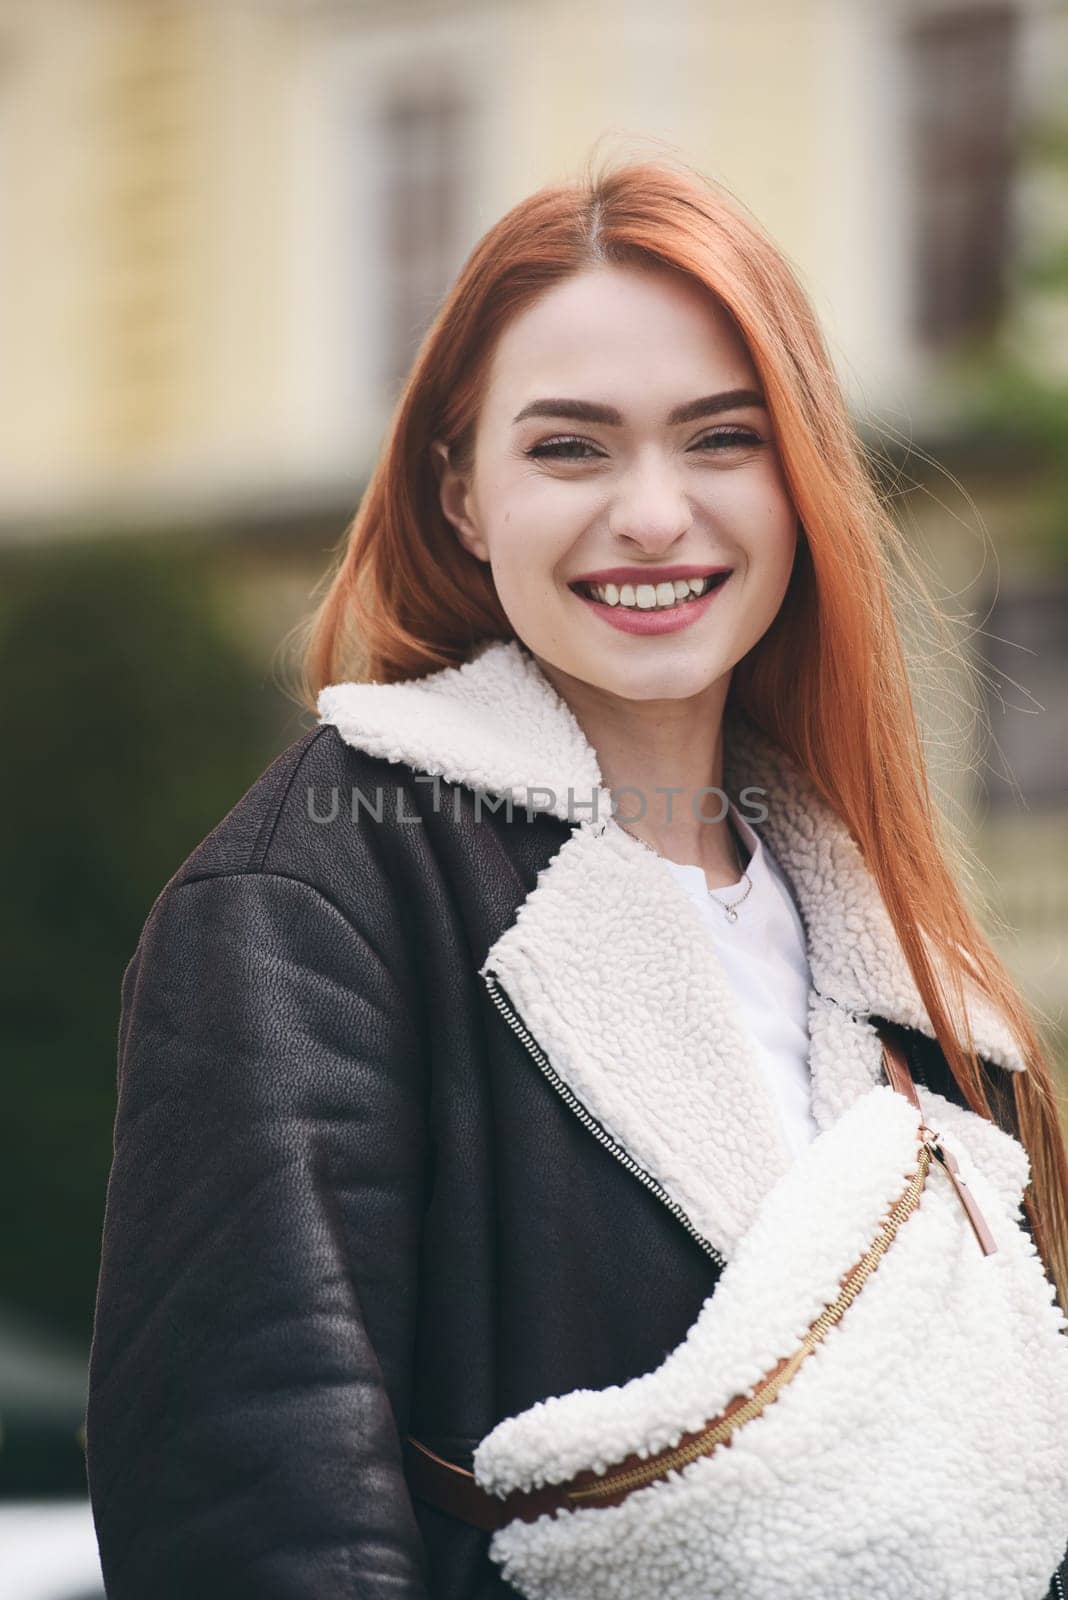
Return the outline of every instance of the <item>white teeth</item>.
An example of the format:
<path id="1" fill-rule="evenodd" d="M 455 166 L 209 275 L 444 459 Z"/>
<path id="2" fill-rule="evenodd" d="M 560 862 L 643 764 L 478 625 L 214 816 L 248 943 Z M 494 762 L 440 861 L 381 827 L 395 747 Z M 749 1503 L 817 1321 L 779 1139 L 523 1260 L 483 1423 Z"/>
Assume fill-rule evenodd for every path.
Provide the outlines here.
<path id="1" fill-rule="evenodd" d="M 587 588 L 592 597 L 604 604 L 635 609 L 657 609 L 670 608 L 691 598 L 705 593 L 712 585 L 712 577 L 695 577 L 651 584 L 589 584 Z"/>

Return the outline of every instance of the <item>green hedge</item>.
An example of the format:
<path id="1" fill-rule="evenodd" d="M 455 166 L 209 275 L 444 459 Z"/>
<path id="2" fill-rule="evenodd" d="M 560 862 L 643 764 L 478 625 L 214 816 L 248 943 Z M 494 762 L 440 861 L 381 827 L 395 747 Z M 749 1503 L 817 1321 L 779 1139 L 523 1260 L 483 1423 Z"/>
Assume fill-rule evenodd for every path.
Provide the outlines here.
<path id="1" fill-rule="evenodd" d="M 289 739 L 296 736 L 293 708 L 239 638 L 227 608 L 226 569 L 209 547 L 182 540 L 127 540 L 5 552 L 0 587 L 0 740 L 8 772 L 0 800 L 4 1011 L 5 1105 L 0 1130 L 0 1300 L 88 1346 L 112 1131 L 120 983 L 145 917 L 159 889 Z"/>

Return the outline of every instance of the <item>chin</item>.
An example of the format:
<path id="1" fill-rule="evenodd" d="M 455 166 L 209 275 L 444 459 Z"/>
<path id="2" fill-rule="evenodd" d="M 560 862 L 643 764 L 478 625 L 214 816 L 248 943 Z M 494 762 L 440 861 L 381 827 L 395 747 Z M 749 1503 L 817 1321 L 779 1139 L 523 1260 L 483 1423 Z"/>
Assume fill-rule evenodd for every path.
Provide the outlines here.
<path id="1" fill-rule="evenodd" d="M 625 650 L 613 660 L 606 656 L 600 659 L 579 661 L 561 668 L 574 677 L 621 698 L 636 701 L 686 700 L 710 691 L 730 667 L 688 650 L 677 652 L 659 661 L 641 661 L 635 651 L 632 660 L 625 660 Z"/>

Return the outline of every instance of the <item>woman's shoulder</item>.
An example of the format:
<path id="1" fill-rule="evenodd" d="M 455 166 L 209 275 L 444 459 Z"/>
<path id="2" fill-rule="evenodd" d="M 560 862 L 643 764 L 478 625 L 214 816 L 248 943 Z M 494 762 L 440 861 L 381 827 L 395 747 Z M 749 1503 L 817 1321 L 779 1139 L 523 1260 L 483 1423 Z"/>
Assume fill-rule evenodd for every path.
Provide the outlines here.
<path id="1" fill-rule="evenodd" d="M 369 755 L 345 743 L 334 726 L 325 723 L 304 733 L 283 749 L 185 858 L 158 893 L 147 918 L 146 926 L 163 901 L 189 886 L 209 880 L 258 877 L 293 880 L 329 899 L 345 914 L 366 901 L 369 875 L 382 872 L 400 831 L 393 825 L 424 780 L 412 768 Z M 390 846 L 385 845 L 384 831 L 392 835 Z"/>

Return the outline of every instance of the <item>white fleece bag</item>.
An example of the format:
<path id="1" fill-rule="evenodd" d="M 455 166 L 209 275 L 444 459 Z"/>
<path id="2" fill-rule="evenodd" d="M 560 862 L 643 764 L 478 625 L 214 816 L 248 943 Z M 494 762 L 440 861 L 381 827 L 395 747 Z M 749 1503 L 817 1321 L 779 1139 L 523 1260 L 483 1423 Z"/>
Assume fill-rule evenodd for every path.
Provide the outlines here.
<path id="1" fill-rule="evenodd" d="M 940 1133 L 997 1246 L 986 1255 L 944 1163 L 924 1156 L 922 1116 L 904 1093 L 882 1083 L 866 1092 L 810 1145 L 770 1192 L 684 1341 L 654 1370 L 617 1387 L 564 1393 L 502 1421 L 481 1442 L 473 1458 L 477 1484 L 496 1496 L 597 1477 L 605 1486 L 630 1455 L 645 1460 L 702 1431 L 742 1396 L 768 1394 L 765 1379 L 793 1355 L 773 1399 L 732 1427 L 728 1441 L 631 1489 L 617 1504 L 584 1503 L 527 1521 L 515 1517 L 493 1534 L 489 1553 L 507 1581 L 529 1600 L 889 1600 L 1043 1600 L 1068 1542 L 1068 1325 L 1020 1217 L 1029 1159 L 1021 1143 L 977 1116 L 974 1146 L 999 1153 L 986 1178 L 957 1134 Z M 843 1283 L 862 1260 L 869 1266 L 853 1299 L 842 1309 Z M 815 1320 L 837 1304 L 838 1320 Z"/>

